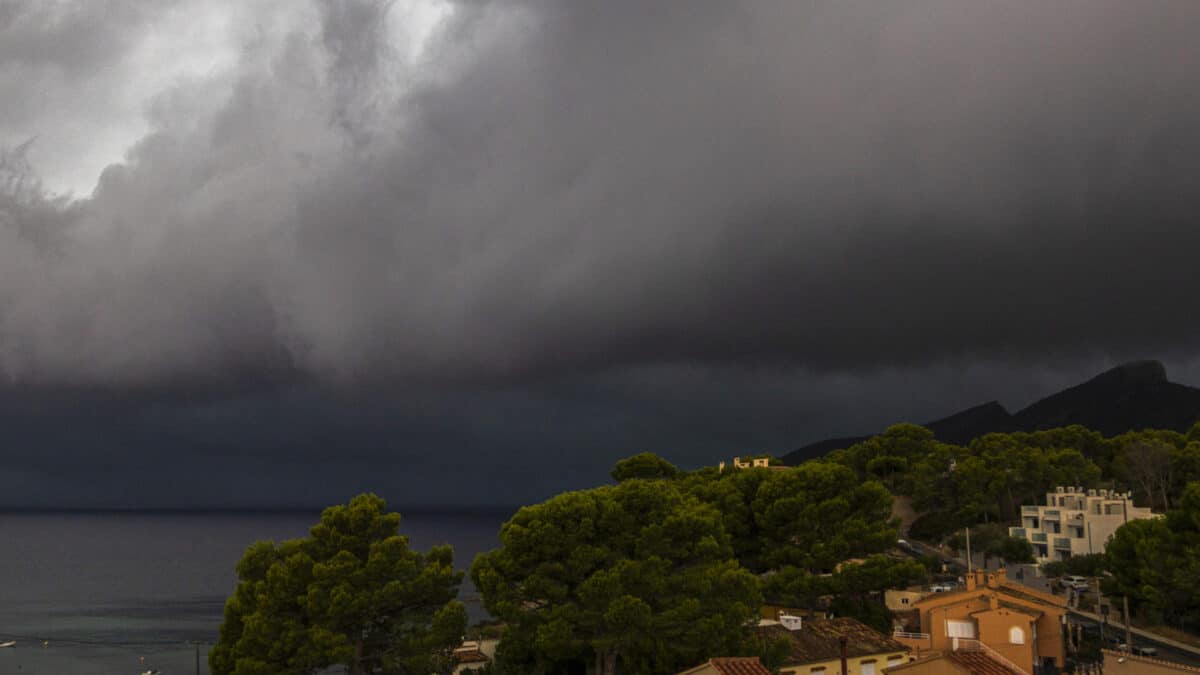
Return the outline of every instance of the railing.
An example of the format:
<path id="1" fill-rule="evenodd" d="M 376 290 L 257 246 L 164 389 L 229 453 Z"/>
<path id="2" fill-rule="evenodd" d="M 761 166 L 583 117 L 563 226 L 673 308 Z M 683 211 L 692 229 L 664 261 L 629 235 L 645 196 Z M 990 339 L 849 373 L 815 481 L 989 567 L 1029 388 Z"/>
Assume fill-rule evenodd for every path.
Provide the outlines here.
<path id="1" fill-rule="evenodd" d="M 1060 512 L 1057 508 L 1053 510 L 1046 510 L 1042 516 L 1043 519 L 1058 519 L 1060 516 Z"/>
<path id="2" fill-rule="evenodd" d="M 1039 533 L 1031 533 L 1031 541 L 1041 543 L 1046 543 L 1047 539 L 1046 533 L 1043 532 Z"/>
<path id="3" fill-rule="evenodd" d="M 1026 534 L 1026 529 L 1021 527 L 1009 527 L 1009 536 L 1014 537 L 1021 538 L 1025 538 Z"/>
<path id="4" fill-rule="evenodd" d="M 1054 547 L 1057 549 L 1064 549 L 1071 550 L 1071 542 L 1069 538 L 1057 538 L 1057 536 L 1054 540 Z"/>
<path id="5" fill-rule="evenodd" d="M 1035 505 L 1034 506 L 1024 505 L 1022 507 L 1022 513 L 1028 513 L 1037 514 L 1039 507 Z"/>
<path id="6" fill-rule="evenodd" d="M 931 636 L 929 633 L 918 633 L 898 631 L 894 631 L 893 637 L 916 640 L 929 640 Z"/>
<path id="7" fill-rule="evenodd" d="M 995 650 L 991 648 L 977 639 L 969 638 L 957 638 L 952 638 L 952 646 L 954 651 L 980 651 L 985 653 L 990 657 L 1022 675 L 1029 675 L 1028 671 L 1025 670 Z"/>

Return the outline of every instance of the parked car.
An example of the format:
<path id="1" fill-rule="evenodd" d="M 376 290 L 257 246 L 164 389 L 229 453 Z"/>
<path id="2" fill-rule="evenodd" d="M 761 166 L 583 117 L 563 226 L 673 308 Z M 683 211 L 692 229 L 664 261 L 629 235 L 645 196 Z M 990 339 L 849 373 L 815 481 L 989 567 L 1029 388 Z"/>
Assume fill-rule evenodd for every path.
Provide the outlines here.
<path id="1" fill-rule="evenodd" d="M 1060 578 L 1060 583 L 1063 588 L 1069 588 L 1078 591 L 1085 591 L 1089 590 L 1089 585 L 1087 577 L 1076 575 L 1067 575 Z"/>
<path id="2" fill-rule="evenodd" d="M 950 584 L 935 584 L 930 587 L 931 592 L 936 593 L 951 592 L 954 588 L 954 586 Z"/>

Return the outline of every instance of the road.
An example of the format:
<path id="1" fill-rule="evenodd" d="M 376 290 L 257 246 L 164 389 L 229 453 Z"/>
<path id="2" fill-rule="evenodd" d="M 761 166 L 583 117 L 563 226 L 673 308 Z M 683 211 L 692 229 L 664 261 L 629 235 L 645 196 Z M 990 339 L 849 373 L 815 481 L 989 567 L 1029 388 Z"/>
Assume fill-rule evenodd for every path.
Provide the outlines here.
<path id="1" fill-rule="evenodd" d="M 1154 658 L 1200 667 L 1200 649 L 1165 638 L 1138 628 L 1132 628 L 1135 645 L 1151 644 L 1158 650 Z M 1085 626 L 1085 632 L 1090 626 L 1093 631 L 1098 631 L 1103 621 L 1102 617 L 1091 613 L 1071 609 L 1069 622 Z M 1120 637 L 1120 641 L 1124 642 L 1125 626 L 1109 622 L 1103 629 L 1106 636 L 1111 636 L 1115 631 Z M 1115 648 L 1112 644 L 1106 642 L 1106 648 Z"/>

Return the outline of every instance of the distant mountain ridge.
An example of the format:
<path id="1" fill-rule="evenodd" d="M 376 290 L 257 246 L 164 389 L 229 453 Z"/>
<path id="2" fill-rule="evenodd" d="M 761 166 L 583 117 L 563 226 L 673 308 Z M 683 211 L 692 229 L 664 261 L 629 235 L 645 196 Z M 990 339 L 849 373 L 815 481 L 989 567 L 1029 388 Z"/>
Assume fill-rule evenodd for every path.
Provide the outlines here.
<path id="1" fill-rule="evenodd" d="M 1160 361 L 1149 360 L 1129 363 L 1113 368 L 1085 382 L 1039 400 L 1014 414 L 994 400 L 923 425 L 931 430 L 940 441 L 962 445 L 986 433 L 1041 430 L 1079 424 L 1109 436 L 1146 428 L 1171 429 L 1185 433 L 1200 417 L 1200 389 L 1168 381 L 1165 367 Z M 865 440 L 871 436 L 828 439 L 807 445 L 781 457 L 786 464 L 795 464 Z"/>

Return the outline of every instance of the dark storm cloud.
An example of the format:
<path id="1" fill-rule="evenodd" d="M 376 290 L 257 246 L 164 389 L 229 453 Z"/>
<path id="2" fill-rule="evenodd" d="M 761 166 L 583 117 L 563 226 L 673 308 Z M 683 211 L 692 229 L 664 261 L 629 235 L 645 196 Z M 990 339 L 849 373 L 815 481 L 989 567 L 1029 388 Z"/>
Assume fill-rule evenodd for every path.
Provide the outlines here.
<path id="1" fill-rule="evenodd" d="M 267 364 L 336 379 L 520 377 L 525 374 L 655 363 L 771 362 L 847 370 L 957 358 L 1038 358 L 1090 349 L 1113 353 L 1190 351 L 1200 320 L 1184 309 L 1197 281 L 1189 261 L 1200 234 L 1194 224 L 1200 175 L 1199 99 L 1190 78 L 1200 67 L 1195 3 L 966 6 L 928 0 L 903 5 L 697 2 L 649 9 L 639 3 L 491 3 L 461 6 L 421 62 L 409 70 L 384 42 L 378 3 L 330 3 L 315 34 L 270 35 L 248 49 L 236 79 L 165 93 L 151 110 L 157 130 L 106 172 L 93 199 L 69 207 L 5 197 L 0 368 L 17 380 L 120 382 L 202 374 Z M 20 218 L 67 219 L 52 251 L 37 245 Z"/>
<path id="2" fill-rule="evenodd" d="M 0 366 L 11 423 L 22 429 L 22 485 L 49 485 L 74 471 L 77 493 L 108 504 L 132 493 L 156 502 L 247 495 L 264 473 L 276 488 L 263 501 L 314 499 L 314 469 L 337 498 L 369 478 L 427 501 L 446 498 L 446 481 L 495 503 L 594 482 L 615 457 L 650 448 L 691 466 L 751 448 L 785 451 L 824 435 L 864 433 L 898 419 L 927 420 L 994 397 L 1016 408 L 1127 357 L 1164 356 L 1195 376 L 1200 317 L 1192 308 L 1200 175 L 1199 6 L 1193 2 L 966 5 L 951 1 L 810 3 L 710 1 L 682 3 L 460 3 L 415 62 L 385 25 L 390 2 L 319 2 L 310 22 L 273 20 L 285 5 L 267 7 L 232 71 L 180 82 L 157 95 L 146 109 L 152 130 L 104 173 L 92 197 L 72 202 L 46 196 L 16 150 L 0 166 Z M 39 22 L 44 31 L 16 30 L 40 4 L 3 4 L 0 46 L 9 61 L 79 69 L 114 59 L 144 24 L 133 14 Z M 58 48 L 73 20 L 94 27 L 97 34 Z M 223 474 L 204 458 L 241 457 L 238 475 Z M 212 488 L 182 497 L 188 475 Z"/>

